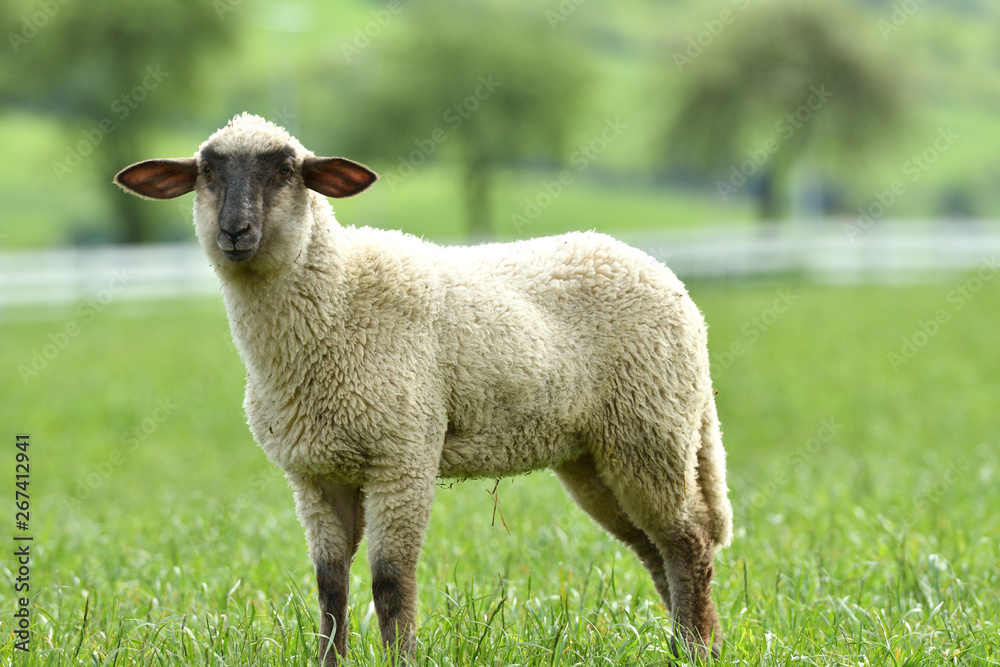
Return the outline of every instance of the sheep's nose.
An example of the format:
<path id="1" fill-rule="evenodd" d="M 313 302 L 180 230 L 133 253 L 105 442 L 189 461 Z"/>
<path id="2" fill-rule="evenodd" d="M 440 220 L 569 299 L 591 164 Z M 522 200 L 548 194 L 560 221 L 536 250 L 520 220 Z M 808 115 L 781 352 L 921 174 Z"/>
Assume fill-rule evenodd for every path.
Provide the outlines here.
<path id="1" fill-rule="evenodd" d="M 244 220 L 230 220 L 223 224 L 219 224 L 216 240 L 218 247 L 224 251 L 244 250 L 255 244 L 255 240 L 251 224 Z"/>
<path id="2" fill-rule="evenodd" d="M 228 237 L 235 246 L 240 236 L 249 230 L 249 225 L 244 224 L 243 226 L 238 229 L 234 231 L 229 229 L 222 229 L 221 231 L 228 236 Z"/>

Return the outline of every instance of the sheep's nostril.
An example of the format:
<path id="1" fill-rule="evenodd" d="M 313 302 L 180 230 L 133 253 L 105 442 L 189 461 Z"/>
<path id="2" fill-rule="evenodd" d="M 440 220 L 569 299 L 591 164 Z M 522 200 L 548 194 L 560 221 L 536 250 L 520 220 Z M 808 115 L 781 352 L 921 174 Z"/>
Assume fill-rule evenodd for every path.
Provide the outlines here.
<path id="1" fill-rule="evenodd" d="M 255 245 L 255 240 L 251 224 L 238 223 L 234 225 L 219 225 L 216 241 L 218 248 L 225 252 L 244 251 L 248 250 Z"/>
<path id="2" fill-rule="evenodd" d="M 244 225 L 236 230 L 234 230 L 227 228 L 220 228 L 220 231 L 235 245 L 239 238 L 250 229 L 249 225 Z"/>
<path id="3" fill-rule="evenodd" d="M 235 243 L 241 235 L 249 229 L 249 227 L 244 227 L 240 229 L 235 231 L 224 230 L 231 240 Z"/>

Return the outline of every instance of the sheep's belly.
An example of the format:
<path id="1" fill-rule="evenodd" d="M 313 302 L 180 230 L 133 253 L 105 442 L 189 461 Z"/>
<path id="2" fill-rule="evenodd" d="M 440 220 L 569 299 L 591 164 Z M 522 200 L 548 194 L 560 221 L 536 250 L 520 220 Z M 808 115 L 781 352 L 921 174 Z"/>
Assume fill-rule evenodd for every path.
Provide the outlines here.
<path id="1" fill-rule="evenodd" d="M 556 465 L 579 455 L 582 449 L 581 440 L 577 435 L 569 432 L 529 435 L 522 432 L 515 433 L 493 434 L 447 434 L 442 452 L 439 470 L 439 477 L 452 479 L 497 478 L 520 474 Z"/>

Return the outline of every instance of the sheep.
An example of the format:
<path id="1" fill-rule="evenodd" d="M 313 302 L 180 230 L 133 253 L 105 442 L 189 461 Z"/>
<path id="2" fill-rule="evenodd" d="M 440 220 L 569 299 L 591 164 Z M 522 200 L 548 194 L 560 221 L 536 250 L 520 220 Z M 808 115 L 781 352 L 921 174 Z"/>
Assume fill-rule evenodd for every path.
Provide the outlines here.
<path id="1" fill-rule="evenodd" d="M 364 165 L 339 157 L 317 157 L 281 127 L 245 112 L 211 135 L 191 158 L 146 160 L 123 169 L 113 180 L 127 192 L 150 199 L 169 199 L 195 190 L 194 221 L 197 237 L 218 276 L 234 341 L 247 371 L 244 407 L 253 438 L 289 480 L 315 569 L 321 615 L 319 646 L 321 661 L 330 666 L 346 655 L 349 567 L 367 527 L 373 597 L 383 643 L 390 654 L 405 660 L 415 649 L 416 568 L 439 479 L 497 478 L 550 467 L 585 513 L 636 553 L 672 615 L 674 637 L 701 655 L 719 654 L 722 636 L 711 594 L 714 553 L 732 540 L 732 511 L 727 495 L 725 457 L 709 371 L 706 323 L 679 278 L 648 254 L 599 233 L 574 233 L 503 244 L 445 248 L 401 232 L 339 226 L 326 197 L 348 197 L 366 190 L 378 177 Z"/>

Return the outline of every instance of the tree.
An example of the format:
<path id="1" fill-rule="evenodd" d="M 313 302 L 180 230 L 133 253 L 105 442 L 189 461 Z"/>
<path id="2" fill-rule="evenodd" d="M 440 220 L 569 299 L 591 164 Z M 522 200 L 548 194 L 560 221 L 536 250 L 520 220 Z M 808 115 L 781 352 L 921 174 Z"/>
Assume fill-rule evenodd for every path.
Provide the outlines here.
<path id="1" fill-rule="evenodd" d="M 853 160 L 876 145 L 903 121 L 904 95 L 898 72 L 883 60 L 873 58 L 859 42 L 860 26 L 831 6 L 816 3 L 774 2 L 729 15 L 730 25 L 717 32 L 707 47 L 694 40 L 671 54 L 672 65 L 682 72 L 680 107 L 667 132 L 666 153 L 712 169 L 730 165 L 716 186 L 724 200 L 755 178 L 760 218 L 773 220 L 784 215 L 784 194 L 789 169 L 808 153 L 819 151 Z"/>
<path id="2" fill-rule="evenodd" d="M 224 44 L 234 28 L 235 1 L 164 0 L 146 3 L 131 3 L 118 0 L 71 2 L 53 0 L 49 2 L 21 2 L 19 7 L 5 7 L 0 14 L 8 44 L 0 56 L 0 99 L 22 108 L 53 115 L 77 127 L 64 155 L 52 163 L 56 180 L 61 181 L 85 161 L 93 161 L 108 183 L 117 170 L 143 156 L 142 145 L 163 120 L 191 106 L 196 92 L 191 80 L 201 53 L 209 46 Z M 137 242 L 147 240 L 151 231 L 142 206 L 135 199 L 108 188 L 117 216 L 118 241 Z"/>
<path id="3" fill-rule="evenodd" d="M 398 20 L 408 22 L 401 39 L 380 41 L 359 77 L 365 82 L 350 125 L 358 153 L 392 161 L 392 169 L 382 174 L 391 187 L 428 161 L 448 152 L 460 165 L 468 229 L 472 235 L 485 236 L 490 233 L 491 194 L 498 169 L 522 159 L 553 159 L 562 155 L 573 120 L 581 109 L 589 77 L 580 52 L 562 31 L 552 30 L 542 11 L 513 3 L 484 0 L 477 2 L 431 2 L 408 4 Z"/>

